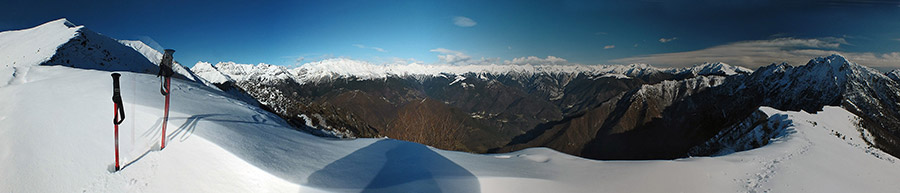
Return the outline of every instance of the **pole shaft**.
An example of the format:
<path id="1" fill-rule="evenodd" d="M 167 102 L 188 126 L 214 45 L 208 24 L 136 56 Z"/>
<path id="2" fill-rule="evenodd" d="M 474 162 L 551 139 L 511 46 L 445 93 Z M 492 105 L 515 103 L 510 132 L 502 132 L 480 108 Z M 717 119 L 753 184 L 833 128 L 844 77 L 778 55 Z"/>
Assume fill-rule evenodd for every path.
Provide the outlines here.
<path id="1" fill-rule="evenodd" d="M 119 160 L 119 150 L 118 146 L 119 142 L 118 137 L 118 124 L 114 124 L 115 132 L 115 159 L 116 157 L 115 163 L 115 167 L 116 171 L 119 171 L 120 169 Z M 118 105 L 114 104 L 114 116 L 118 116 Z"/>
<path id="2" fill-rule="evenodd" d="M 166 130 L 168 117 L 169 109 L 169 98 L 171 94 L 170 85 L 170 78 L 166 76 L 165 81 L 165 86 L 168 93 L 165 96 L 165 105 L 163 122 L 162 127 L 162 134 L 161 145 L 160 149 L 162 150 L 165 146 L 166 136 Z"/>

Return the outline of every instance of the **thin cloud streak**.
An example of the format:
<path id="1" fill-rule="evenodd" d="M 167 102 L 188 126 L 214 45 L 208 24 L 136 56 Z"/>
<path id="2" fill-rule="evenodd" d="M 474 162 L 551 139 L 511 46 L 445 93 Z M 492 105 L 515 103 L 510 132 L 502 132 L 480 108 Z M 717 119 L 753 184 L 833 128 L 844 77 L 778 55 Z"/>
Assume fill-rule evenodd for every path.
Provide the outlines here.
<path id="1" fill-rule="evenodd" d="M 660 38 L 658 41 L 662 43 L 667 43 L 678 39 L 677 37 L 673 37 L 671 38 Z"/>
<path id="2" fill-rule="evenodd" d="M 354 47 L 356 47 L 364 49 L 371 49 L 376 51 L 385 53 L 389 51 L 379 47 L 373 47 L 367 46 L 360 44 L 353 44 Z"/>
<path id="3" fill-rule="evenodd" d="M 523 57 L 515 58 L 511 60 L 505 60 L 502 64 L 511 65 L 564 65 L 569 64 L 566 59 L 554 56 L 547 56 L 546 58 L 542 58 L 534 56 Z"/>
<path id="4" fill-rule="evenodd" d="M 461 27 L 472 27 L 478 24 L 477 23 L 477 22 L 467 17 L 459 16 L 453 18 L 453 23 L 458 26 Z"/>
<path id="5" fill-rule="evenodd" d="M 451 50 L 444 48 L 436 48 L 428 51 L 432 52 L 436 52 L 441 54 L 443 55 L 438 55 L 438 59 L 442 62 L 449 64 L 453 64 L 465 62 L 471 59 L 471 57 L 459 51 Z"/>
<path id="6" fill-rule="evenodd" d="M 780 38 L 768 40 L 760 40 L 736 42 L 693 51 L 656 54 L 610 60 L 609 62 L 619 64 L 642 63 L 666 67 L 685 67 L 706 62 L 722 62 L 751 68 L 755 68 L 775 63 L 786 62 L 795 65 L 803 65 L 813 58 L 838 53 L 843 55 L 852 61 L 867 66 L 883 69 L 900 67 L 900 52 L 893 52 L 884 54 L 847 52 L 839 51 L 840 46 L 848 43 L 842 38 L 827 37 L 827 38 L 800 39 L 796 38 Z"/>

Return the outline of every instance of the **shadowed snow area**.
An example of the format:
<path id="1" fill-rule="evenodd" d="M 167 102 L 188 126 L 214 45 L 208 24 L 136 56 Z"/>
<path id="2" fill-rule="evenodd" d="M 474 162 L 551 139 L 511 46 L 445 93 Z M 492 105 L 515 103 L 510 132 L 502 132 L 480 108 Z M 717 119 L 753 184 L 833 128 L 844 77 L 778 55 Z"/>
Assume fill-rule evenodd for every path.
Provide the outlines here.
<path id="1" fill-rule="evenodd" d="M 331 163 L 309 176 L 308 185 L 333 189 L 367 189 L 363 192 L 393 192 L 388 187 L 409 183 L 411 186 L 404 191 L 419 192 L 479 192 L 479 183 L 473 174 L 450 160 L 424 146 L 396 140 L 380 140 Z"/>

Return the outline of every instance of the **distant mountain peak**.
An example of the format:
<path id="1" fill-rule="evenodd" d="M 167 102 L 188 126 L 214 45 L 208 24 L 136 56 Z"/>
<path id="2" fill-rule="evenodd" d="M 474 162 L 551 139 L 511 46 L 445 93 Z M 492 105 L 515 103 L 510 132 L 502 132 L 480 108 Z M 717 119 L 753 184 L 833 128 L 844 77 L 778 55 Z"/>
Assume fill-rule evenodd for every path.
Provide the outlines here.
<path id="1" fill-rule="evenodd" d="M 844 71 L 849 70 L 851 65 L 858 65 L 853 63 L 848 60 L 843 56 L 838 54 L 833 54 L 826 57 L 818 57 L 810 60 L 805 67 L 812 69 L 817 69 L 824 70 L 832 72 L 840 72 Z"/>
<path id="2" fill-rule="evenodd" d="M 896 69 L 887 73 L 886 75 L 890 78 L 895 81 L 900 81 L 900 69 Z"/>
<path id="3" fill-rule="evenodd" d="M 793 77 L 801 77 L 806 76 L 806 79 L 820 79 L 824 80 L 835 81 L 839 84 L 843 84 L 844 81 L 852 76 L 856 77 L 863 76 L 886 76 L 874 69 L 852 62 L 840 54 L 831 54 L 833 55 L 822 57 L 817 57 L 810 60 L 806 65 L 798 66 L 793 66 L 787 63 L 774 63 L 768 66 L 763 67 L 758 70 L 758 76 L 771 76 L 786 73 Z"/>
<path id="4" fill-rule="evenodd" d="M 706 63 L 695 65 L 681 70 L 685 73 L 691 73 L 695 76 L 700 75 L 725 75 L 727 76 L 739 74 L 749 74 L 753 72 L 753 70 L 743 67 L 737 66 L 733 66 L 726 63 L 720 62 L 713 62 L 715 63 L 706 62 Z"/>
<path id="5" fill-rule="evenodd" d="M 69 21 L 65 18 L 62 18 L 57 20 L 53 21 L 55 22 L 59 22 L 63 23 L 63 25 L 70 27 L 75 27 L 77 26 L 73 23 Z"/>
<path id="6" fill-rule="evenodd" d="M 56 20 L 50 21 L 32 28 L 29 29 L 33 29 L 38 28 L 51 27 L 64 26 L 68 28 L 70 28 L 83 27 L 81 26 L 76 25 L 65 18 L 61 18 Z"/>
<path id="7" fill-rule="evenodd" d="M 13 66 L 29 66 L 38 65 L 51 59 L 56 53 L 57 48 L 80 34 L 84 26 L 76 26 L 64 18 L 44 23 L 40 25 L 26 29 L 6 31 L 0 32 L 0 49 L 0 53 L 8 57 L 0 57 L 0 64 L 7 64 Z"/>
<path id="8" fill-rule="evenodd" d="M 390 77 L 417 77 L 415 78 L 446 76 L 457 76 L 470 73 L 482 75 L 488 74 L 499 75 L 532 76 L 540 74 L 582 74 L 594 77 L 639 77 L 661 72 L 675 73 L 669 69 L 657 68 L 647 64 L 611 65 L 534 65 L 500 64 L 478 65 L 446 65 L 413 63 L 405 64 L 374 64 L 369 62 L 344 58 L 333 58 L 307 63 L 297 68 L 289 69 L 283 66 L 264 64 L 238 64 L 231 62 L 221 62 L 215 65 L 216 69 L 238 81 L 248 78 L 258 78 L 272 80 L 293 79 L 297 82 L 303 84 L 310 82 L 316 82 L 338 78 L 373 79 L 380 79 Z"/>

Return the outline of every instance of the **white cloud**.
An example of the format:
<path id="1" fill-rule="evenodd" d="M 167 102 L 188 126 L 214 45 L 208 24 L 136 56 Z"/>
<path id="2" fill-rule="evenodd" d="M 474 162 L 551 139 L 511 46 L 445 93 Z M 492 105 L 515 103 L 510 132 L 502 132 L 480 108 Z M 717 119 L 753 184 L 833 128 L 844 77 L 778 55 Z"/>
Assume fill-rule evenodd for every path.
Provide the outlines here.
<path id="1" fill-rule="evenodd" d="M 895 52 L 883 54 L 847 52 L 838 51 L 841 45 L 848 43 L 842 38 L 827 37 L 827 38 L 800 39 L 796 38 L 780 38 L 768 40 L 760 40 L 735 42 L 699 50 L 682 52 L 656 54 L 611 60 L 608 62 L 621 64 L 636 63 L 646 63 L 659 66 L 678 67 L 689 66 L 705 62 L 721 62 L 753 68 L 774 63 L 786 62 L 796 65 L 806 64 L 812 58 L 838 53 L 843 55 L 853 62 L 876 68 L 897 67 L 900 63 L 900 52 Z"/>
<path id="2" fill-rule="evenodd" d="M 302 63 L 303 60 L 304 62 L 305 57 L 301 56 L 295 59 L 296 64 L 297 63 Z"/>
<path id="3" fill-rule="evenodd" d="M 453 18 L 453 23 L 458 26 L 463 27 L 472 27 L 478 24 L 477 23 L 477 22 L 467 17 L 459 16 Z"/>
<path id="4" fill-rule="evenodd" d="M 511 60 L 505 60 L 503 64 L 522 65 L 563 65 L 568 64 L 568 61 L 565 59 L 553 56 L 548 56 L 545 58 L 541 58 L 534 56 L 528 56 L 526 57 L 515 58 Z"/>
<path id="5" fill-rule="evenodd" d="M 444 48 L 436 48 L 429 51 L 439 53 L 438 57 L 439 61 L 438 64 L 467 65 L 489 65 L 493 64 L 512 65 L 565 65 L 569 64 L 566 59 L 554 56 L 547 56 L 546 58 L 542 58 L 535 56 L 531 56 L 515 58 L 511 60 L 502 60 L 499 58 L 488 58 L 482 57 L 479 59 L 474 59 L 470 56 L 460 51 L 452 50 Z"/>
<path id="6" fill-rule="evenodd" d="M 438 55 L 439 60 L 442 62 L 449 64 L 455 64 L 465 62 L 471 59 L 471 57 L 463 53 L 463 52 L 451 50 L 443 48 L 438 48 L 430 50 L 430 52 L 436 52 L 444 55 Z"/>
<path id="7" fill-rule="evenodd" d="M 658 41 L 662 43 L 665 43 L 673 41 L 678 39 L 677 37 L 674 37 L 670 38 L 660 38 Z"/>
<path id="8" fill-rule="evenodd" d="M 367 46 L 360 44 L 353 44 L 354 47 L 356 47 L 364 49 L 371 49 L 380 52 L 388 52 L 388 51 L 382 48 L 378 47 L 373 47 Z"/>
<path id="9" fill-rule="evenodd" d="M 412 63 L 419 64 L 424 64 L 424 62 L 422 61 L 417 60 L 414 58 L 410 58 L 390 57 L 374 57 L 373 62 L 379 64 L 395 65 L 399 65 L 414 64 Z"/>
<path id="10" fill-rule="evenodd" d="M 483 65 L 498 64 L 500 61 L 500 57 L 490 58 L 481 57 L 480 59 L 475 60 L 471 60 L 465 63 L 465 64 L 472 65 Z"/>
<path id="11" fill-rule="evenodd" d="M 610 49 L 615 48 L 615 45 L 606 45 L 606 47 L 605 45 L 603 49 Z"/>

